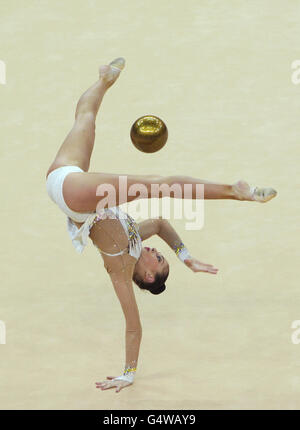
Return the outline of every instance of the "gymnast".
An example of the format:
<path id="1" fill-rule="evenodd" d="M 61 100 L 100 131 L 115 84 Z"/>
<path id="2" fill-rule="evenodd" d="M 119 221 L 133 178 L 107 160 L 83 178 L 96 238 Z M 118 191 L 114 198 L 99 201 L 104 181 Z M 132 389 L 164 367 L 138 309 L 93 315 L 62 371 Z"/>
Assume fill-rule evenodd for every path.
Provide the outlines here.
<path id="1" fill-rule="evenodd" d="M 117 200 L 120 196 L 119 183 L 119 175 L 100 172 L 88 172 L 95 138 L 95 119 L 104 95 L 118 78 L 125 65 L 125 58 L 117 58 L 108 65 L 104 65 L 99 68 L 99 79 L 85 92 L 81 95 L 76 107 L 74 124 L 61 146 L 46 175 L 46 186 L 49 196 L 67 216 L 67 228 L 75 249 L 81 253 L 86 245 L 89 236 L 101 255 L 106 270 L 109 275 L 123 312 L 126 324 L 125 338 L 126 344 L 125 368 L 123 374 L 117 377 L 110 376 L 104 381 L 96 383 L 96 387 L 104 390 L 115 387 L 117 392 L 133 383 L 136 372 L 142 333 L 142 327 L 133 287 L 132 281 L 140 288 L 156 295 L 162 293 L 166 288 L 165 283 L 169 274 L 169 265 L 167 260 L 156 248 L 142 247 L 142 242 L 155 234 L 165 241 L 183 263 L 194 272 L 204 272 L 217 275 L 218 269 L 212 265 L 204 263 L 191 256 L 181 239 L 168 221 L 160 217 L 146 220 L 138 224 L 118 206 L 137 198 L 127 194 L 123 202 L 118 199 L 118 205 L 104 207 L 98 210 L 98 205 L 104 197 L 96 192 L 100 184 L 108 184 L 116 190 Z M 203 199 L 231 199 L 243 201 L 254 201 L 264 203 L 276 196 L 276 191 L 271 188 L 251 187 L 246 181 L 241 180 L 232 185 L 221 184 L 186 176 L 134 175 L 127 175 L 127 191 L 133 184 L 143 184 L 149 192 L 147 196 L 151 197 L 151 184 L 159 185 L 166 184 L 170 187 L 175 184 L 183 188 L 184 184 L 192 184 L 192 199 L 199 198 L 196 189 L 197 184 L 203 184 L 204 190 Z M 165 197 L 164 191 L 158 197 Z"/>

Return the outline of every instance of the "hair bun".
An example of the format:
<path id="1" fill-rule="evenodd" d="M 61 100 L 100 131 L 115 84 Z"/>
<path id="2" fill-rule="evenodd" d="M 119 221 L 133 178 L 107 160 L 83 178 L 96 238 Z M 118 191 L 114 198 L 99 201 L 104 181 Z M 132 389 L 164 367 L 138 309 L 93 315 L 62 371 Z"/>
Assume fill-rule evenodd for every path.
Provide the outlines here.
<path id="1" fill-rule="evenodd" d="M 166 286 L 167 285 L 163 284 L 158 287 L 154 287 L 148 290 L 151 292 L 151 293 L 157 295 L 161 293 L 166 289 Z"/>

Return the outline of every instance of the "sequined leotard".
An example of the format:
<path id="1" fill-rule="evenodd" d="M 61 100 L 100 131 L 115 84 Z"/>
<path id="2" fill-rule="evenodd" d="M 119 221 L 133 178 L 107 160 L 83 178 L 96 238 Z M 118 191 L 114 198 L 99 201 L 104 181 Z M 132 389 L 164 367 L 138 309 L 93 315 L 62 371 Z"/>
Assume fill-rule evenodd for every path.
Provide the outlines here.
<path id="1" fill-rule="evenodd" d="M 72 220 L 68 217 L 68 230 L 74 246 L 78 252 L 82 252 L 87 243 L 87 240 L 93 227 L 97 225 L 103 229 L 103 237 L 102 241 L 105 245 L 97 248 L 103 253 L 108 256 L 119 256 L 127 253 L 137 259 L 138 259 L 141 253 L 142 245 L 141 238 L 138 231 L 138 227 L 133 218 L 126 213 L 122 211 L 120 207 L 112 207 L 108 209 L 103 209 L 98 213 L 94 213 L 89 216 L 81 227 L 78 229 Z M 116 238 L 124 237 L 122 230 L 126 233 L 126 242 L 121 240 L 122 244 L 118 243 Z M 108 252 L 108 249 L 112 251 L 117 247 L 122 249 L 117 252 Z M 109 219 L 109 224 L 105 221 Z M 119 228 L 121 224 L 122 229 Z M 109 225 L 106 229 L 105 227 Z"/>

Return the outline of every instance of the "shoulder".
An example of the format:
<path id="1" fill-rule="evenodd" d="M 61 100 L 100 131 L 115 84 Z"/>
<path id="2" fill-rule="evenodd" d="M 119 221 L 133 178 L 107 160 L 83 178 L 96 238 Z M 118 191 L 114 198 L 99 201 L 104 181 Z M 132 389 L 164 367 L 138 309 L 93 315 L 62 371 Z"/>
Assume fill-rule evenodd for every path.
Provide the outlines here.
<path id="1" fill-rule="evenodd" d="M 150 237 L 156 234 L 158 234 L 162 222 L 162 218 L 160 217 L 158 218 L 151 218 L 144 221 L 138 224 L 139 233 L 141 237 L 141 240 L 145 240 Z"/>
<path id="2" fill-rule="evenodd" d="M 108 256 L 101 254 L 104 263 L 104 267 L 109 275 L 116 274 L 120 277 L 124 272 L 124 275 L 130 276 L 132 277 L 135 265 L 137 260 L 132 256 L 127 253 L 120 256 Z"/>

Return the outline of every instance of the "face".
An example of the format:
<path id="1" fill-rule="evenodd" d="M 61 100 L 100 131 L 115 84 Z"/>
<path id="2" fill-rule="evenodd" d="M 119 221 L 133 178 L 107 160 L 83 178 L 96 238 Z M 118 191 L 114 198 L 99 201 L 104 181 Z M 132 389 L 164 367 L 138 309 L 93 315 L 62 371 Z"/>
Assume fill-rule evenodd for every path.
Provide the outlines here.
<path id="1" fill-rule="evenodd" d="M 166 273 L 169 267 L 169 265 L 167 261 L 161 253 L 155 248 L 143 247 L 142 250 L 141 255 L 137 263 L 136 262 L 135 270 L 145 282 L 154 282 L 156 273 Z"/>

